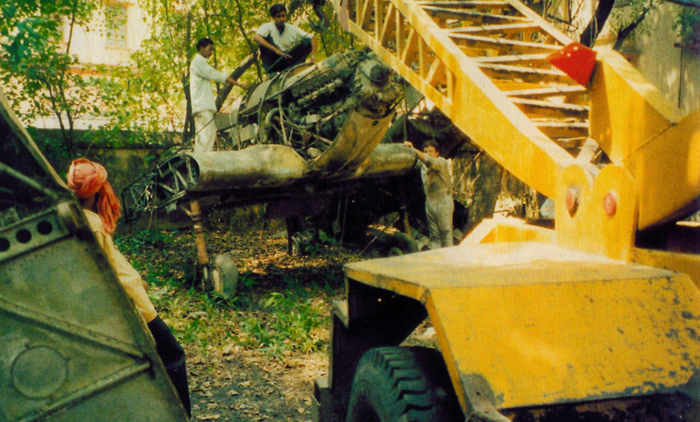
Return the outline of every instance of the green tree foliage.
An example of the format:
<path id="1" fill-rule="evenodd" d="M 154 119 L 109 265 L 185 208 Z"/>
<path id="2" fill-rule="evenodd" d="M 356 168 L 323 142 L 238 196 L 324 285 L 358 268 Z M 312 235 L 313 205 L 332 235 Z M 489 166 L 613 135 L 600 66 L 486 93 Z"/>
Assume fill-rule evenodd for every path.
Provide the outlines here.
<path id="1" fill-rule="evenodd" d="M 646 18 L 662 4 L 663 0 L 632 0 L 626 5 L 618 9 L 613 11 L 612 28 L 617 35 L 617 39 L 613 48 L 615 50 L 620 50 L 627 39 L 634 33 L 640 35 L 649 34 L 652 28 L 651 23 L 647 22 Z"/>
<path id="2" fill-rule="evenodd" d="M 147 100 L 163 109 L 171 110 L 174 125 L 180 126 L 185 116 L 182 110 L 185 103 L 185 88 L 189 78 L 189 65 L 194 54 L 196 41 L 203 37 L 210 37 L 216 44 L 216 54 L 209 60 L 213 66 L 225 72 L 230 72 L 247 56 L 257 50 L 257 44 L 253 42 L 255 30 L 270 19 L 268 11 L 274 0 L 255 1 L 251 0 L 201 0 L 194 2 L 159 0 L 141 0 L 140 5 L 151 18 L 151 35 L 143 44 L 141 50 L 132 56 L 137 72 L 136 78 L 150 88 L 134 94 L 141 96 L 141 101 Z M 349 38 L 332 18 L 321 32 L 316 34 L 319 39 L 320 59 L 347 49 Z M 290 21 L 308 32 L 313 31 L 309 19 L 315 22 L 319 21 L 310 4 L 298 1 L 288 5 L 291 17 Z M 240 80 L 250 84 L 262 81 L 266 77 L 257 65 L 254 70 L 249 70 Z M 332 9 L 328 4 L 324 12 L 332 16 Z"/>
<path id="3" fill-rule="evenodd" d="M 684 7 L 674 23 L 674 28 L 679 36 L 682 44 L 685 48 L 689 48 L 697 54 L 700 54 L 700 9 L 696 7 Z"/>
<path id="4" fill-rule="evenodd" d="M 194 46 L 199 37 L 210 37 L 217 45 L 216 55 L 209 61 L 218 69 L 229 73 L 242 60 L 258 48 L 252 40 L 256 29 L 270 19 L 268 11 L 274 0 L 255 1 L 251 0 L 139 0 L 139 6 L 146 12 L 150 35 L 125 66 L 109 66 L 79 63 L 77 58 L 69 54 L 72 32 L 79 26 L 89 31 L 96 15 L 106 12 L 104 0 L 23 0 L 1 5 L 0 40 L 2 44 L 0 74 L 8 97 L 27 125 L 40 116 L 56 116 L 63 131 L 63 148 L 67 154 L 74 155 L 74 124 L 77 119 L 90 115 L 99 115 L 109 120 L 110 124 L 100 129 L 100 141 L 124 142 L 123 131 L 128 130 L 133 142 L 151 138 L 150 133 L 182 129 L 185 116 L 185 85 L 189 79 L 189 64 L 196 51 Z M 332 17 L 321 32 L 316 34 L 319 38 L 319 59 L 347 49 L 350 43 L 350 36 L 342 32 L 333 16 L 331 6 L 327 5 L 324 12 Z M 290 21 L 308 32 L 313 31 L 309 21 L 320 22 L 310 5 L 301 0 L 293 0 L 289 5 Z M 256 70 L 249 70 L 241 79 L 249 84 L 261 81 L 265 76 L 258 65 Z M 110 14 L 106 13 L 106 29 L 110 29 Z M 68 35 L 64 37 L 64 26 L 68 28 Z"/>
<path id="5" fill-rule="evenodd" d="M 27 0 L 10 3 L 3 3 L 1 7 L 2 18 L 0 22 L 0 77 L 7 95 L 16 110 L 22 105 L 29 108 L 22 115 L 26 123 L 40 116 L 56 115 L 61 127 L 66 148 L 69 153 L 73 152 L 73 130 L 75 119 L 88 113 L 99 111 L 95 103 L 95 97 L 85 80 L 72 70 L 77 63 L 75 59 L 63 51 L 59 43 L 62 39 L 62 19 L 69 20 L 71 29 L 75 24 L 87 24 L 98 4 L 98 0 Z"/>

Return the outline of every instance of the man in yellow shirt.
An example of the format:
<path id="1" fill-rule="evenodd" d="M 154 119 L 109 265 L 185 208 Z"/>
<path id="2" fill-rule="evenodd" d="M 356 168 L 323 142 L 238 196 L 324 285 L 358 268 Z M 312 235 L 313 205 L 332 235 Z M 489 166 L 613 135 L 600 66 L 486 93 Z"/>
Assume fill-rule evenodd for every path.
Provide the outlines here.
<path id="1" fill-rule="evenodd" d="M 146 291 L 147 285 L 126 258 L 117 250 L 112 237 L 117 221 L 120 216 L 120 203 L 107 179 L 107 170 L 101 165 L 82 158 L 73 161 L 67 175 L 68 186 L 78 197 L 93 233 L 115 271 L 122 286 L 135 304 L 136 308 L 146 323 L 156 343 L 156 350 L 164 365 L 170 378 L 178 393 L 188 416 L 191 414 L 191 409 L 184 351 L 166 324 L 158 315 Z"/>

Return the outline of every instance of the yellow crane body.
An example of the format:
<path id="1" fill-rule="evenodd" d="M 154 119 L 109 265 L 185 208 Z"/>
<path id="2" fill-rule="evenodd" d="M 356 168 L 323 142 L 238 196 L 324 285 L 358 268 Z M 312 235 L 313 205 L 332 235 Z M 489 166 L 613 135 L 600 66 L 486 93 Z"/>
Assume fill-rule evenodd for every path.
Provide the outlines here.
<path id="1" fill-rule="evenodd" d="M 534 242 L 503 242 L 475 245 L 466 244 L 414 255 L 352 263 L 346 266 L 347 278 L 412 298 L 424 304 L 437 335 L 437 340 L 463 407 L 469 410 L 477 379 L 483 378 L 481 395 L 493 397 L 497 410 L 587 400 L 598 400 L 656 393 L 684 387 L 697 372 L 700 355 L 697 334 L 700 329 L 700 293 L 687 276 L 676 272 L 614 260 L 557 246 Z"/>
<path id="2" fill-rule="evenodd" d="M 404 256 L 346 264 L 347 299 L 334 305 L 330 372 L 316 383 L 317 421 L 344 420 L 350 398 L 354 400 L 353 376 L 364 353 L 380 346 L 397 346 L 428 316 L 435 329 L 438 345 L 465 420 L 514 421 L 519 410 L 568 404 L 624 406 L 641 397 L 682 396 L 696 405 L 684 406 L 679 420 L 699 420 L 700 312 L 700 257 L 695 252 L 700 241 L 700 226 L 674 222 L 697 209 L 700 195 L 700 110 L 685 116 L 618 53 L 598 51 L 593 75 L 584 87 L 548 63 L 547 57 L 571 43 L 570 39 L 516 0 L 340 0 L 334 4 L 341 23 L 436 106 L 474 142 L 519 179 L 555 201 L 555 228 L 543 228 L 512 219 L 485 220 L 459 246 Z M 609 165 L 592 165 L 582 148 L 592 140 L 609 157 Z M 646 239 L 658 239 L 650 247 Z"/>

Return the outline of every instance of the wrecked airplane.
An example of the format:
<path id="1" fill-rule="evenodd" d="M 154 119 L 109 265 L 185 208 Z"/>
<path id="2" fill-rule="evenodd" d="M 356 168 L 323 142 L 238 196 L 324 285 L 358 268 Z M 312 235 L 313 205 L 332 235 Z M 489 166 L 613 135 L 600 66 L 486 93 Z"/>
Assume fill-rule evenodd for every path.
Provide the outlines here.
<path id="1" fill-rule="evenodd" d="M 218 202 L 228 206 L 265 202 L 276 199 L 299 198 L 295 193 L 300 188 L 307 192 L 331 189 L 334 184 L 355 179 L 404 174 L 410 170 L 416 160 L 413 153 L 396 144 L 379 144 L 390 124 L 402 95 L 402 88 L 392 71 L 370 54 L 360 51 L 337 54 L 315 65 L 302 64 L 253 87 L 234 104 L 232 111 L 219 114 L 216 119 L 217 128 L 226 140 L 223 145 L 231 150 L 208 153 L 182 153 L 165 160 L 154 170 L 137 179 L 122 192 L 123 202 L 128 219 L 141 212 L 156 210 L 175 211 L 180 203 L 198 198 L 206 209 Z"/>
<path id="2" fill-rule="evenodd" d="M 142 176 L 123 190 L 122 201 L 127 219 L 133 219 L 143 212 L 187 213 L 193 220 L 200 264 L 203 268 L 204 288 L 231 293 L 235 288 L 235 266 L 230 258 L 218 256 L 209 263 L 200 222 L 204 213 L 215 208 L 229 208 L 257 203 L 269 203 L 275 218 L 298 214 L 310 204 L 368 178 L 380 178 L 404 175 L 412 169 L 416 159 L 413 152 L 399 144 L 380 144 L 395 115 L 395 110 L 403 95 L 403 88 L 398 77 L 372 54 L 362 50 L 334 55 L 318 64 L 300 64 L 253 87 L 235 101 L 231 111 L 223 112 L 216 117 L 217 128 L 226 150 L 208 153 L 181 153 L 163 161 L 152 171 Z"/>

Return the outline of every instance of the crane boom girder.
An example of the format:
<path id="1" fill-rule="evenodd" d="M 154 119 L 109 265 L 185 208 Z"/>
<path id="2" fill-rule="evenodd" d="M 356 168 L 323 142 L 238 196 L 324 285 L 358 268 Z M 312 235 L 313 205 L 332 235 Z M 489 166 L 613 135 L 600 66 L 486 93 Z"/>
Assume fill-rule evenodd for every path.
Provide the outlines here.
<path id="1" fill-rule="evenodd" d="M 380 2 L 360 1 L 348 5 L 356 11 L 349 9 L 340 12 L 340 16 L 347 15 L 346 28 L 379 55 L 382 60 L 415 87 L 439 108 L 462 131 L 519 179 L 547 196 L 554 197 L 556 192 L 556 180 L 561 170 L 574 162 L 573 157 L 541 132 L 533 122 L 484 74 L 475 61 L 468 57 L 440 26 L 418 5 L 410 1 L 393 0 Z M 537 21 L 540 27 L 557 33 L 553 38 L 561 46 L 567 41 L 566 37 L 543 22 Z M 543 48 L 557 45 L 542 44 Z"/>

